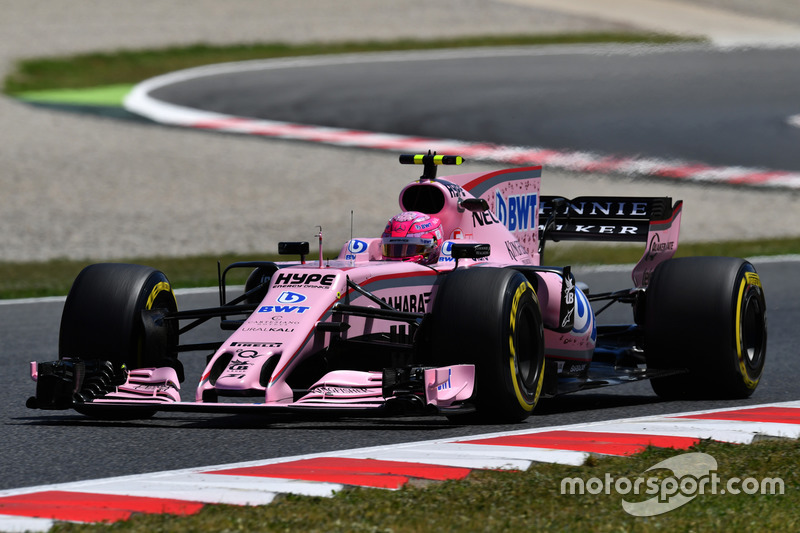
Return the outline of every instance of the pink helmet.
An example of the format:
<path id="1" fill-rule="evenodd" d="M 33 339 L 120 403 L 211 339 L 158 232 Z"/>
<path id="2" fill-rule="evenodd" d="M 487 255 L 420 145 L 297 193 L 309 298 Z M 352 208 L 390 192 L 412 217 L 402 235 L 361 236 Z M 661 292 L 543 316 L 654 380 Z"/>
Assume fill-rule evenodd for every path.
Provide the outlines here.
<path id="1" fill-rule="evenodd" d="M 382 252 L 385 259 L 394 260 L 412 261 L 420 263 L 432 263 L 438 259 L 438 246 L 443 237 L 442 227 L 439 219 L 419 212 L 411 211 L 401 213 L 391 218 L 388 222 L 382 236 Z"/>

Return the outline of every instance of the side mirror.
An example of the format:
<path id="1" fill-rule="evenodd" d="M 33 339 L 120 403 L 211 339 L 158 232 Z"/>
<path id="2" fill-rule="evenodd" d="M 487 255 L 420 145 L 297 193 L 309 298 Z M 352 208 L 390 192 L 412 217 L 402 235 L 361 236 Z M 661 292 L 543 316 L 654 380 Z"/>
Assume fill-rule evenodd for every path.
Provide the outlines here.
<path id="1" fill-rule="evenodd" d="M 451 254 L 454 259 L 463 259 L 461 258 L 476 259 L 490 256 L 490 244 L 461 244 L 453 243 L 451 249 Z"/>
<path id="2" fill-rule="evenodd" d="M 459 201 L 459 206 L 471 212 L 483 212 L 489 210 L 489 204 L 485 199 L 481 198 L 466 198 Z"/>
<path id="3" fill-rule="evenodd" d="M 309 244 L 306 240 L 301 242 L 278 242 L 278 253 L 281 255 L 299 255 L 304 256 L 309 253 Z"/>
<path id="4" fill-rule="evenodd" d="M 306 260 L 305 259 L 309 252 L 309 243 L 305 240 L 300 242 L 279 242 L 278 247 L 278 253 L 281 255 L 299 255 L 301 263 L 305 264 Z"/>

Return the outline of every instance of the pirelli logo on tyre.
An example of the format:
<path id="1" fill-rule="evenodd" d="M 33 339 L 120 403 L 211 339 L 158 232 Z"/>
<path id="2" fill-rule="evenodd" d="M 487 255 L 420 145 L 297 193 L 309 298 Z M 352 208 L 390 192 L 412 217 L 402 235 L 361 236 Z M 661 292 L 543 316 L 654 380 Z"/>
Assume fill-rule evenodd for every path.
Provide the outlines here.
<path id="1" fill-rule="evenodd" d="M 169 283 L 163 281 L 156 284 L 148 297 L 145 307 L 148 310 L 152 309 L 153 304 L 159 294 L 163 291 L 173 292 Z"/>
<path id="2" fill-rule="evenodd" d="M 511 379 L 516 397 L 519 404 L 525 411 L 532 411 L 541 391 L 543 380 L 543 372 L 538 381 L 536 390 L 531 401 L 526 398 L 527 394 L 523 392 L 519 383 L 520 379 L 516 358 L 517 358 L 515 343 L 516 329 L 517 324 L 516 319 L 520 300 L 527 290 L 531 291 L 535 300 L 535 292 L 530 283 L 526 281 L 518 286 L 512 300 L 510 315 L 509 348 L 509 368 Z"/>
<path id="3" fill-rule="evenodd" d="M 754 285 L 762 289 L 762 286 L 758 274 L 754 272 L 745 272 L 745 279 L 748 285 Z"/>

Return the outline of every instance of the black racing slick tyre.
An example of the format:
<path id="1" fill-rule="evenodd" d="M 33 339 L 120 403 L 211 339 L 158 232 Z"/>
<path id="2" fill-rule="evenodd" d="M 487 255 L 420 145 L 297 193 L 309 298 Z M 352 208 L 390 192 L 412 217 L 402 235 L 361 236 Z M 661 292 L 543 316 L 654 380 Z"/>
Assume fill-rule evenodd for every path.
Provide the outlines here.
<path id="1" fill-rule="evenodd" d="M 177 304 L 170 283 L 163 273 L 150 267 L 130 264 L 104 263 L 91 265 L 83 269 L 75 280 L 66 300 L 62 316 L 59 341 L 59 359 L 70 358 L 110 361 L 117 369 L 123 365 L 130 369 L 167 366 L 175 368 L 180 379 L 183 380 L 183 369 L 177 358 L 178 332 L 177 321 L 166 321 L 162 318 L 165 314 L 177 311 Z"/>
<path id="2" fill-rule="evenodd" d="M 438 290 L 431 319 L 433 360 L 441 364 L 471 363 L 476 365 L 476 386 L 473 399 L 476 409 L 475 415 L 451 417 L 456 422 L 520 422 L 531 414 L 542 391 L 544 375 L 544 343 L 543 324 L 537 296 L 532 286 L 520 272 L 509 269 L 491 268 L 473 268 L 453 271 Z"/>
<path id="3" fill-rule="evenodd" d="M 765 364 L 767 340 L 766 305 L 762 285 L 753 265 L 742 259 L 722 257 L 691 257 L 669 260 L 656 267 L 646 292 L 645 350 L 648 367 L 665 369 L 682 368 L 689 372 L 650 380 L 652 387 L 659 396 L 670 399 L 730 399 L 750 397 L 758 385 Z"/>

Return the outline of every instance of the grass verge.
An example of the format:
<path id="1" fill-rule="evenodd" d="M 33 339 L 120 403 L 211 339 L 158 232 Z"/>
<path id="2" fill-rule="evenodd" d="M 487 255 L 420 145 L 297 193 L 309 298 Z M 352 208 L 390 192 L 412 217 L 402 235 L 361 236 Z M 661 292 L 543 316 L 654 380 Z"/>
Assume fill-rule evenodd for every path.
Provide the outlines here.
<path id="1" fill-rule="evenodd" d="M 661 480 L 674 474 L 668 470 L 645 471 L 659 462 L 683 453 L 675 450 L 650 448 L 632 457 L 592 457 L 582 466 L 534 464 L 525 472 L 481 471 L 472 473 L 464 480 L 431 484 L 424 487 L 408 486 L 400 490 L 360 489 L 345 490 L 330 498 L 294 496 L 284 496 L 267 506 L 249 507 L 211 505 L 192 516 L 140 515 L 112 527 L 60 524 L 54 530 L 60 532 L 120 531 L 149 533 L 153 531 L 190 532 L 248 532 L 255 531 L 360 532 L 553 531 L 634 532 L 667 531 L 797 531 L 800 527 L 800 471 L 796 467 L 800 458 L 800 442 L 793 440 L 767 440 L 744 446 L 704 441 L 690 450 L 710 454 L 717 462 L 718 487 L 724 489 L 733 478 L 782 479 L 783 494 L 776 489 L 772 494 L 716 493 L 709 488 L 679 508 L 654 517 L 634 517 L 624 512 L 620 501 L 642 502 L 653 495 L 622 495 L 612 487 L 608 494 L 562 494 L 561 483 L 564 478 L 630 479 L 657 477 Z M 668 484 L 659 482 L 658 488 L 665 491 Z"/>
<path id="2" fill-rule="evenodd" d="M 661 44 L 697 40 L 661 34 L 616 33 L 580 33 L 576 34 L 487 36 L 429 40 L 364 41 L 298 44 L 276 43 L 260 43 L 224 46 L 214 46 L 205 44 L 150 50 L 120 50 L 115 52 L 82 54 L 64 57 L 31 58 L 19 61 L 4 81 L 4 93 L 18 95 L 26 92 L 59 89 L 74 89 L 135 83 L 154 76 L 182 69 L 215 63 L 311 55 L 452 48 L 594 43 L 636 43 Z"/>
<path id="3" fill-rule="evenodd" d="M 82 268 L 88 265 L 90 261 L 59 259 L 46 262 L 12 262 L 0 263 L 0 299 L 66 295 L 72 282 Z M 227 254 L 218 256 L 164 257 L 122 259 L 118 261 L 149 265 L 159 269 L 166 273 L 175 288 L 181 288 L 217 286 L 217 260 L 224 266 L 236 261 L 269 260 L 273 261 L 292 259 L 275 255 L 243 255 Z M 586 244 L 547 244 L 544 263 L 552 265 L 599 265 L 636 263 L 644 251 L 643 246 L 590 246 Z M 800 237 L 794 238 L 751 241 L 708 243 L 681 243 L 676 256 L 717 256 L 750 257 L 769 255 L 800 254 Z M 240 276 L 230 277 L 231 282 L 240 284 L 244 281 L 242 272 Z M 325 257 L 334 257 L 336 252 L 329 252 Z"/>

